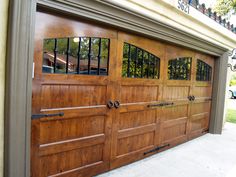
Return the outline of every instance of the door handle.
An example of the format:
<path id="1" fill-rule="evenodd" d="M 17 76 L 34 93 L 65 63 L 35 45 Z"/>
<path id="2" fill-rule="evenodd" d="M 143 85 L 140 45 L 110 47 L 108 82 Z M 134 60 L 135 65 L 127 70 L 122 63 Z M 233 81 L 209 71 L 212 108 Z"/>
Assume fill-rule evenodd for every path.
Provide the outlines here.
<path id="1" fill-rule="evenodd" d="M 114 106 L 116 109 L 120 107 L 120 102 L 119 101 L 115 101 L 114 104 Z"/>
<path id="2" fill-rule="evenodd" d="M 188 100 L 191 101 L 192 101 L 192 96 L 188 96 Z"/>
<path id="3" fill-rule="evenodd" d="M 114 103 L 110 100 L 107 102 L 107 107 L 110 109 L 114 107 Z"/>
<path id="4" fill-rule="evenodd" d="M 60 113 L 48 114 L 33 114 L 31 117 L 31 119 L 38 119 L 46 117 L 50 117 L 61 116 L 61 117 L 65 115 L 64 114 L 63 112 L 58 112 Z"/>
<path id="5" fill-rule="evenodd" d="M 195 96 L 188 96 L 189 101 L 194 101 L 195 100 Z"/>

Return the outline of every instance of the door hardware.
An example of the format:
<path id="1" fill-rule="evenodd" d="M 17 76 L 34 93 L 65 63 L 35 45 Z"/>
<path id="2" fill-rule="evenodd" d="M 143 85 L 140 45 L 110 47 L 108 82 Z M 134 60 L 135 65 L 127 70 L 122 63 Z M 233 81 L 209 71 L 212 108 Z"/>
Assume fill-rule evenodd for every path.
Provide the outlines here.
<path id="1" fill-rule="evenodd" d="M 193 96 L 189 95 L 191 96 L 188 96 L 189 101 L 194 101 L 195 100 L 195 96 L 191 95 Z"/>
<path id="2" fill-rule="evenodd" d="M 154 152 L 159 151 L 159 150 L 164 148 L 170 146 L 170 144 L 165 144 L 167 145 L 159 146 L 157 147 L 148 151 L 144 152 L 144 155 L 146 155 L 146 154 Z"/>
<path id="3" fill-rule="evenodd" d="M 114 107 L 114 103 L 110 100 L 107 102 L 107 107 L 110 109 Z"/>
<path id="4" fill-rule="evenodd" d="M 174 104 L 173 102 L 169 103 L 165 103 L 151 104 L 147 105 L 147 107 L 159 107 L 171 105 L 175 105 Z"/>
<path id="5" fill-rule="evenodd" d="M 120 102 L 119 101 L 115 101 L 114 104 L 114 106 L 116 109 L 120 107 Z"/>
<path id="6" fill-rule="evenodd" d="M 62 116 L 60 117 L 64 116 L 64 113 L 62 112 L 58 113 L 50 114 L 33 114 L 31 117 L 31 119 L 38 119 L 46 117 L 49 117 Z"/>
<path id="7" fill-rule="evenodd" d="M 192 101 L 192 96 L 188 96 L 188 100 L 191 101 Z"/>

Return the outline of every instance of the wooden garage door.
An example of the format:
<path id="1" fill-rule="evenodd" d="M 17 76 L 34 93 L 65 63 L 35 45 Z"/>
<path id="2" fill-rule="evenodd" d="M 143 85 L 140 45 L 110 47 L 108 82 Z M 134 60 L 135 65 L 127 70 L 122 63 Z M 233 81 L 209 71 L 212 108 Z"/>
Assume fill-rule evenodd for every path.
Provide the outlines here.
<path id="1" fill-rule="evenodd" d="M 196 53 L 195 58 L 193 65 L 194 69 L 194 74 L 193 72 L 194 77 L 193 86 L 192 96 L 193 98 L 191 106 L 190 117 L 190 124 L 189 131 L 190 129 L 189 139 L 191 139 L 202 134 L 203 134 L 209 130 L 209 125 L 211 106 L 212 94 L 213 74 L 214 62 L 214 58 L 211 57 L 206 55 Z"/>
<path id="2" fill-rule="evenodd" d="M 155 105 L 159 104 L 162 100 L 162 80 L 160 77 L 163 71 L 163 63 L 160 59 L 164 57 L 164 45 L 152 40 L 119 32 L 118 35 L 118 65 L 117 70 L 119 71 L 118 75 L 117 90 L 115 91 L 119 93 L 117 99 L 120 103 L 120 107 L 116 110 L 116 117 L 113 122 L 112 146 L 111 162 L 111 167 L 114 168 L 134 161 L 145 157 L 151 153 L 147 153 L 147 152 L 159 146 L 159 126 L 160 118 L 159 120 L 160 110 Z"/>
<path id="3" fill-rule="evenodd" d="M 33 177 L 58 176 L 75 176 L 88 177 L 121 166 L 161 151 L 186 141 L 202 134 L 208 130 L 210 113 L 212 83 L 213 77 L 214 59 L 206 55 L 154 40 L 126 33 L 98 25 L 94 25 L 72 17 L 63 17 L 43 12 L 37 12 L 36 16 L 33 87 L 32 100 L 32 126 L 31 173 Z"/>
<path id="4" fill-rule="evenodd" d="M 173 102 L 174 104 L 168 107 L 163 107 L 160 118 L 160 138 L 161 144 L 170 144 L 170 147 L 184 142 L 188 140 L 201 135 L 208 131 L 209 127 L 209 122 L 211 107 L 212 86 L 213 78 L 214 58 L 212 57 L 175 46 L 167 45 L 166 48 L 166 57 L 165 66 L 166 70 L 164 75 L 163 90 L 163 100 L 167 102 Z"/>
<path id="5" fill-rule="evenodd" d="M 31 175 L 35 177 L 56 176 L 82 176 L 80 177 L 91 176 L 100 173 L 109 169 L 111 131 L 113 112 L 107 106 L 108 102 L 115 99 L 114 89 L 115 77 L 115 67 L 117 32 L 109 29 L 102 28 L 84 23 L 72 18 L 68 19 L 61 17 L 39 12 L 37 12 L 36 19 L 35 48 L 34 62 L 35 68 L 33 84 L 32 126 Z"/>
<path id="6" fill-rule="evenodd" d="M 194 58 L 194 52 L 179 47 L 167 45 L 166 48 L 166 58 L 165 65 L 166 71 L 165 69 L 163 88 L 163 100 L 175 103 L 171 106 L 162 108 L 161 121 L 161 143 L 164 144 L 168 143 L 170 146 L 174 146 L 180 143 L 187 141 L 188 137 L 189 118 L 190 114 L 191 102 L 189 99 L 189 96 L 192 95 L 193 73 L 194 69 L 192 66 Z"/>

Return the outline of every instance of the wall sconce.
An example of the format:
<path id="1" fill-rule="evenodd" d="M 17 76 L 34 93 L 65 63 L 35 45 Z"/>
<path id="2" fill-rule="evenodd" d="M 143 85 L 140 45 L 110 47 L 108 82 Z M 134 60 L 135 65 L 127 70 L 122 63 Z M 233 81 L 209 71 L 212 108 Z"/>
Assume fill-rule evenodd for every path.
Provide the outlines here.
<path id="1" fill-rule="evenodd" d="M 233 59 L 231 60 L 236 60 L 236 48 L 234 48 L 231 55 L 228 55 Z M 232 64 L 228 63 L 228 67 L 230 67 L 231 71 L 236 72 L 236 64 L 233 66 Z"/>

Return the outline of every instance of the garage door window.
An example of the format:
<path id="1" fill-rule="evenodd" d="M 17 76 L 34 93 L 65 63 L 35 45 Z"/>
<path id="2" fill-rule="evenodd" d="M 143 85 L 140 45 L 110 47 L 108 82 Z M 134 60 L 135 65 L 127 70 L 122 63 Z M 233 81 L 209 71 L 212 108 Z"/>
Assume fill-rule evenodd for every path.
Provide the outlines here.
<path id="1" fill-rule="evenodd" d="M 109 53 L 109 39 L 103 38 L 79 37 L 71 37 L 69 38 L 64 38 L 44 39 L 43 46 L 43 65 L 42 69 L 43 73 L 52 73 L 73 74 L 97 75 L 108 75 Z"/>
<path id="2" fill-rule="evenodd" d="M 191 63 L 192 59 L 191 57 L 181 57 L 183 58 L 178 58 L 172 59 L 168 61 L 168 79 L 173 80 L 190 80 Z"/>
<path id="3" fill-rule="evenodd" d="M 199 59 L 197 61 L 197 67 L 196 80 L 199 81 L 210 81 L 211 79 L 212 71 L 212 67 L 203 61 Z"/>
<path id="4" fill-rule="evenodd" d="M 126 43 L 124 43 L 123 50 L 123 56 L 122 73 L 122 77 L 135 78 L 142 78 L 155 79 L 159 79 L 160 75 L 160 58 L 140 48 L 130 44 Z"/>

